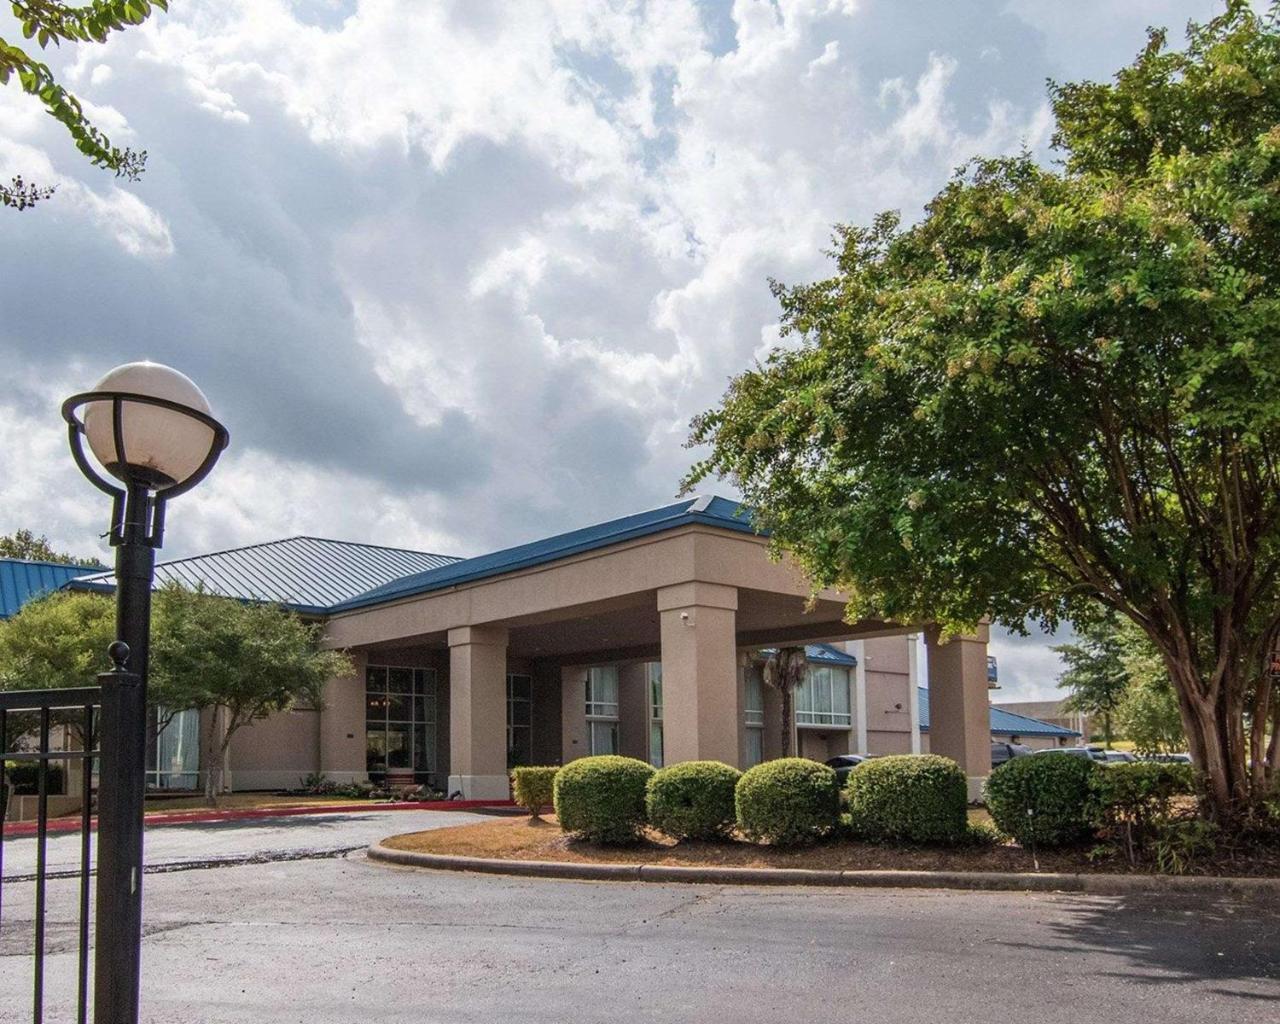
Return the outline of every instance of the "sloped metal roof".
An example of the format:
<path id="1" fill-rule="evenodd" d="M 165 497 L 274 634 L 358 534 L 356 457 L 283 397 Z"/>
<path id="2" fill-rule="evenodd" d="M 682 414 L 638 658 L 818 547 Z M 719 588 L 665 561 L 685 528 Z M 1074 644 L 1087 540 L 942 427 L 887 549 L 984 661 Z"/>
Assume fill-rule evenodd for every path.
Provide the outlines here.
<path id="1" fill-rule="evenodd" d="M 59 589 L 70 580 L 91 571 L 91 567 L 59 563 L 8 558 L 0 558 L 0 619 L 7 618 L 17 613 L 26 603 L 49 592 Z"/>
<path id="2" fill-rule="evenodd" d="M 458 561 L 373 588 L 334 607 L 332 611 L 344 611 L 437 590 L 540 565 L 621 542 L 693 524 L 701 524 L 755 534 L 748 510 L 739 503 L 724 498 L 708 495 L 683 500 L 679 502 L 484 555 Z"/>
<path id="3" fill-rule="evenodd" d="M 990 732 L 995 735 L 1079 737 L 1080 733 L 1044 721 L 992 707 L 990 711 Z M 927 688 L 919 687 L 919 715 L 921 732 L 929 731 L 929 692 Z"/>
<path id="4" fill-rule="evenodd" d="M 156 585 L 172 581 L 188 587 L 202 586 L 208 592 L 236 599 L 276 602 L 302 612 L 320 614 L 353 597 L 397 579 L 450 565 L 459 560 L 453 556 L 306 536 L 300 536 L 156 564 Z M 85 576 L 83 568 L 69 586 L 79 589 L 114 590 L 115 574 L 108 572 Z"/>

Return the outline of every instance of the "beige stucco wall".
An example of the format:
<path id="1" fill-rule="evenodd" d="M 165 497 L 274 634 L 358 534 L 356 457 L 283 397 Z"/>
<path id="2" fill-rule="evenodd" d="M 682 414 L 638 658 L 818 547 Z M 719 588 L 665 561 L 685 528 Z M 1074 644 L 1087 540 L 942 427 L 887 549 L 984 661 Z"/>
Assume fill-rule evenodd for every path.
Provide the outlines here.
<path id="1" fill-rule="evenodd" d="M 241 728 L 232 736 L 229 750 L 230 788 L 237 791 L 298 788 L 304 776 L 317 771 L 320 763 L 320 733 L 321 713 L 311 709 L 295 709 L 270 716 Z M 363 722 L 360 739 L 363 745 Z"/>

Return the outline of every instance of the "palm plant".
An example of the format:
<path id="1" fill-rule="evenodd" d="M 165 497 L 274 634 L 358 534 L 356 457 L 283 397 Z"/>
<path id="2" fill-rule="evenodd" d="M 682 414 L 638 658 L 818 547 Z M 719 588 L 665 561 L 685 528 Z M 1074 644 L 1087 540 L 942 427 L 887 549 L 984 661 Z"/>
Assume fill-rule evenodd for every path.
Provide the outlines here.
<path id="1" fill-rule="evenodd" d="M 769 655 L 763 666 L 763 679 L 766 684 L 779 691 L 782 699 L 782 748 L 783 756 L 793 756 L 793 708 L 794 690 L 804 680 L 808 666 L 805 646 L 778 647 Z"/>

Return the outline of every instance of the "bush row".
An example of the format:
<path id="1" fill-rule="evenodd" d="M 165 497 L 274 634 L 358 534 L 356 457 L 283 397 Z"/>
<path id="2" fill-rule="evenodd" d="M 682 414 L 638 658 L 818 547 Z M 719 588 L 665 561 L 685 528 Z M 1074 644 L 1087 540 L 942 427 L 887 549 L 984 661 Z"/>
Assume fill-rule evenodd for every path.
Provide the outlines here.
<path id="1" fill-rule="evenodd" d="M 517 768 L 512 776 L 515 801 L 535 813 L 552 801 L 562 828 L 590 841 L 613 843 L 633 841 L 647 824 L 676 839 L 722 840 L 736 828 L 749 840 L 782 846 L 810 842 L 832 832 L 839 825 L 840 801 L 836 775 L 829 767 L 804 758 L 785 758 L 763 763 L 743 773 L 716 761 L 686 762 L 658 770 L 638 760 L 611 755 L 578 759 L 563 768 Z M 965 776 L 957 764 L 940 756 L 885 757 L 859 767 L 850 777 L 848 788 L 851 817 L 857 834 L 870 840 L 921 843 L 955 843 L 968 836 Z"/>
<path id="2" fill-rule="evenodd" d="M 785 758 L 763 763 L 743 773 L 716 761 L 685 762 L 659 770 L 633 758 L 605 756 L 583 758 L 563 767 L 516 768 L 512 776 L 515 800 L 534 814 L 553 803 L 563 829 L 590 841 L 612 843 L 632 842 L 647 825 L 677 839 L 718 840 L 737 829 L 748 840 L 782 846 L 810 842 L 836 830 L 841 805 L 834 771 L 808 759 Z M 1131 858 L 1158 826 L 1172 819 L 1179 799 L 1195 791 L 1190 766 L 1147 762 L 1104 765 L 1062 753 L 1015 758 L 993 771 L 987 783 L 987 806 L 998 829 L 1024 846 L 1065 846 L 1099 836 L 1122 840 Z M 936 755 L 876 757 L 850 772 L 847 787 L 850 832 L 866 841 L 920 844 L 954 844 L 967 841 L 975 832 L 968 822 L 966 777 L 955 761 Z"/>
<path id="3" fill-rule="evenodd" d="M 1021 845 L 1064 846 L 1090 839 L 1098 830 L 1123 834 L 1130 854 L 1151 827 L 1170 820 L 1178 799 L 1194 794 L 1194 778 L 1190 765 L 1149 762 L 1103 764 L 1061 753 L 1049 753 L 1013 759 L 993 770 L 986 784 L 986 804 L 997 826 Z"/>

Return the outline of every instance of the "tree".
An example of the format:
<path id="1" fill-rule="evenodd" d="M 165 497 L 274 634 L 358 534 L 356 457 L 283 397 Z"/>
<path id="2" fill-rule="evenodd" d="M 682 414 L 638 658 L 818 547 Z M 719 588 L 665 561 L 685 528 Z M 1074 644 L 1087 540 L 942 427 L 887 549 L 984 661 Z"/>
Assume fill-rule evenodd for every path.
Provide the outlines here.
<path id="1" fill-rule="evenodd" d="M 279 606 L 241 602 L 170 584 L 155 592 L 147 699 L 156 716 L 156 729 L 163 729 L 179 711 L 212 709 L 216 727 L 206 730 L 205 770 L 206 794 L 211 800 L 222 787 L 232 737 L 243 725 L 296 706 L 320 708 L 324 681 L 351 673 L 350 661 L 343 653 L 317 650 L 320 629 Z M 16 616 L 0 622 L 0 689 L 54 688 L 94 685 L 96 674 L 108 668 L 106 649 L 115 635 L 115 608 L 111 597 L 95 593 L 59 591 L 27 604 Z M 72 712 L 57 719 L 78 729 L 79 714 Z"/>
<path id="2" fill-rule="evenodd" d="M 1165 674 L 1161 671 L 1155 675 L 1135 677 L 1116 710 L 1116 719 L 1126 738 L 1132 741 L 1137 752 L 1144 755 L 1166 754 L 1184 750 L 1186 743 L 1177 699 Z"/>
<path id="3" fill-rule="evenodd" d="M 147 152 L 115 147 L 106 136 L 87 119 L 80 102 L 57 82 L 49 66 L 28 55 L 23 49 L 0 36 L 0 86 L 15 78 L 20 88 L 43 103 L 47 112 L 65 126 L 79 151 L 95 165 L 115 172 L 116 176 L 137 182 L 144 169 Z M 26 39 L 35 39 L 41 49 L 64 42 L 105 42 L 111 33 L 143 23 L 156 8 L 167 11 L 168 0 L 94 0 L 86 6 L 74 6 L 52 0 L 12 0 L 11 9 Z M 21 211 L 51 196 L 57 187 L 34 185 L 17 176 L 7 185 L 0 183 L 0 205 Z"/>
<path id="4" fill-rule="evenodd" d="M 781 732 L 781 748 L 783 757 L 793 755 L 794 718 L 793 709 L 794 691 L 804 679 L 808 668 L 806 651 L 803 646 L 780 647 L 768 656 L 763 667 L 763 682 L 778 690 L 782 699 Z"/>
<path id="5" fill-rule="evenodd" d="M 1189 29 L 1186 50 L 1170 51 L 1160 31 L 1113 82 L 1051 85 L 1060 166 L 1043 168 L 1029 156 L 975 161 L 959 171 L 911 228 L 885 213 L 869 227 L 838 228 L 835 275 L 816 284 L 776 288 L 785 329 L 801 341 L 733 380 L 720 406 L 694 420 L 690 443 L 712 446 L 684 483 L 719 474 L 735 480 L 777 548 L 790 551 L 818 586 L 840 586 L 850 595 L 849 616 L 940 624 L 954 634 L 988 616 L 1018 631 L 1029 617 L 1047 626 L 1117 613 L 1139 627 L 1158 651 L 1175 691 L 1191 754 L 1208 781 L 1206 810 L 1225 821 L 1266 790 L 1262 750 L 1273 687 L 1262 666 L 1280 630 L 1280 50 L 1275 8 L 1262 18 L 1242 0 L 1230 0 L 1223 15 Z"/>
<path id="6" fill-rule="evenodd" d="M 170 585 L 162 589 L 163 625 L 153 640 L 153 657 L 172 678 L 183 680 L 187 689 L 186 706 L 212 710 L 214 722 L 208 731 L 203 759 L 206 797 L 212 804 L 225 785 L 232 739 L 247 724 L 296 707 L 320 709 L 326 680 L 352 672 L 350 659 L 342 652 L 317 650 L 321 628 L 276 605 L 244 602 Z"/>
<path id="7" fill-rule="evenodd" d="M 1105 746 L 1109 749 L 1113 741 L 1112 718 L 1128 690 L 1129 680 L 1123 658 L 1124 652 L 1114 618 L 1095 620 L 1081 631 L 1077 641 L 1052 647 L 1068 667 L 1059 677 L 1058 685 L 1072 691 L 1065 703 L 1067 709 L 1102 718 Z"/>
<path id="8" fill-rule="evenodd" d="M 49 562 L 97 568 L 101 567 L 97 560 L 92 558 L 83 558 L 56 551 L 51 546 L 45 535 L 36 536 L 30 529 L 20 529 L 11 534 L 0 536 L 0 557 Z"/>

